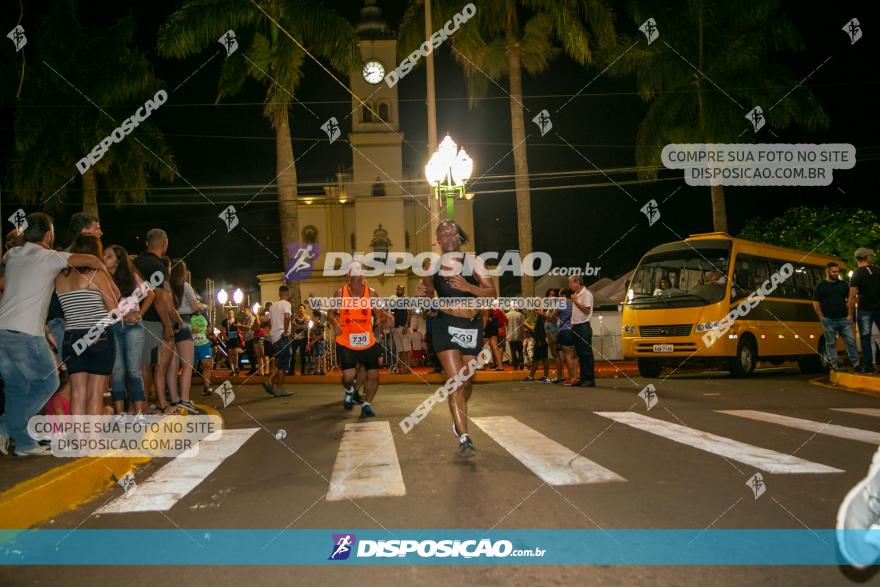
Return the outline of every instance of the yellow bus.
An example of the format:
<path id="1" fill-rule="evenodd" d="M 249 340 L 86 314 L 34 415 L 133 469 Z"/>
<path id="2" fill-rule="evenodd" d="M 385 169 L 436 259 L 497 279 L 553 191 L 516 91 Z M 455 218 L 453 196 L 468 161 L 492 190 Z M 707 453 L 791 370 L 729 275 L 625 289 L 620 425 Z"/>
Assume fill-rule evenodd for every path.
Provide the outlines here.
<path id="1" fill-rule="evenodd" d="M 684 240 L 656 246 L 644 255 L 628 283 L 622 314 L 622 346 L 625 359 L 637 361 L 640 374 L 645 377 L 657 377 L 664 368 L 676 368 L 684 365 L 721 367 L 738 376 L 752 375 L 758 359 L 778 364 L 795 359 L 804 373 L 823 369 L 825 352 L 823 329 L 812 306 L 812 294 L 817 284 L 825 278 L 825 265 L 833 260 L 845 268 L 841 259 L 731 237 L 725 233 L 694 234 Z"/>

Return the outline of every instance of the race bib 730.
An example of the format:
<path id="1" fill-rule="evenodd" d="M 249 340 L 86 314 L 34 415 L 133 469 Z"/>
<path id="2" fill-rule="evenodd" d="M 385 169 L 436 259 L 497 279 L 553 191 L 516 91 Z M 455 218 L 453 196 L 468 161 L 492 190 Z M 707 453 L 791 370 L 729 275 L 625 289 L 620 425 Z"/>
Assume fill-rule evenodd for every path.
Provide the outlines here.
<path id="1" fill-rule="evenodd" d="M 360 348 L 369 346 L 369 333 L 349 333 L 349 343 L 352 348 Z"/>

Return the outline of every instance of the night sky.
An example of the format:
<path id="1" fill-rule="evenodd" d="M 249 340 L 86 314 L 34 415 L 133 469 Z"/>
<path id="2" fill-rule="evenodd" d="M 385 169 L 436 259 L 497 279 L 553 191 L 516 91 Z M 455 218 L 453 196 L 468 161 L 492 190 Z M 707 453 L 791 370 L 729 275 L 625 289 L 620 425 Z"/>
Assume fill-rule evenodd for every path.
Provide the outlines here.
<path id="1" fill-rule="evenodd" d="M 632 268 L 642 253 L 653 245 L 713 229 L 708 188 L 687 187 L 678 171 L 661 173 L 660 181 L 625 186 L 639 202 L 635 203 L 616 186 L 585 188 L 582 184 L 608 184 L 584 159 L 552 134 L 540 137 L 530 119 L 543 108 L 553 111 L 601 71 L 595 67 L 581 67 L 559 56 L 544 75 L 524 78 L 528 150 L 532 195 L 534 249 L 550 252 L 556 265 L 601 265 L 603 276 L 613 277 Z M 837 205 L 877 209 L 876 178 L 880 170 L 875 103 L 878 87 L 876 30 L 859 2 L 834 2 L 817 9 L 792 0 L 784 5 L 806 40 L 806 52 L 778 57 L 802 78 L 830 56 L 834 56 L 806 82 L 831 117 L 831 128 L 821 132 L 782 131 L 774 142 L 853 143 L 860 159 L 853 170 L 835 172 L 832 186 L 791 188 L 726 188 L 730 232 L 737 233 L 750 217 L 778 215 L 792 205 Z M 214 106 L 220 59 L 215 59 L 185 84 L 152 118 L 165 132 L 183 177 L 218 202 L 241 204 L 275 177 L 274 135 L 262 113 L 263 86 L 249 81 L 241 95 Z M 475 159 L 475 178 L 491 171 L 470 189 L 476 193 L 477 251 L 517 248 L 511 154 L 509 98 L 495 86 L 474 110 L 468 108 L 464 80 L 447 47 L 441 48 L 437 62 L 438 135 L 448 132 Z M 554 129 L 600 168 L 633 166 L 635 131 L 647 108 L 636 95 L 634 80 L 600 77 L 553 119 Z M 219 223 L 216 209 L 180 179 L 170 185 L 157 184 L 145 203 L 115 208 L 99 200 L 105 244 L 118 243 L 136 253 L 146 230 L 157 225 L 169 231 L 172 257 L 188 253 Z M 186 257 L 197 287 L 210 275 L 217 283 L 256 287 L 256 273 L 281 270 L 280 263 L 242 231 L 214 235 Z M 138 22 L 137 42 L 153 62 L 164 87 L 175 87 L 208 58 L 213 48 L 187 60 L 166 60 L 156 56 L 155 33 L 179 2 L 119 0 L 111 3 L 83 2 L 80 17 L 87 26 L 102 26 L 131 11 Z M 405 168 L 421 169 L 426 159 L 425 70 L 420 66 L 399 83 Z M 296 96 L 324 120 L 334 115 L 341 121 L 351 110 L 350 96 L 313 63 L 307 63 L 303 82 Z M 321 192 L 320 185 L 352 162 L 345 142 L 316 146 L 297 163 L 301 194 Z M 241 225 L 273 251 L 280 253 L 275 194 L 271 186 L 241 212 Z M 297 104 L 290 113 L 296 157 L 325 136 L 311 115 Z M 0 178 L 4 178 L 13 141 L 12 110 L 7 106 L 0 117 Z M 660 209 L 664 222 L 650 227 L 638 208 L 653 197 L 659 202 L 680 188 Z M 63 210 L 54 215 L 62 231 L 70 214 L 81 208 L 78 178 Z M 852 48 L 841 27 L 855 15 L 865 27 L 864 37 Z M 379 2 L 390 25 L 395 27 L 405 7 L 403 0 Z M 626 15 L 625 3 L 613 2 L 619 32 L 639 33 Z M 8 2 L 0 18 L 5 36 L 18 19 L 18 7 Z M 328 2 L 355 23 L 361 2 Z M 27 29 L 46 2 L 26 2 L 23 25 Z M 58 96 L 56 104 L 93 108 L 73 92 Z M 15 203 L 3 185 L 3 224 Z M 611 175 L 618 182 L 636 180 L 634 173 Z M 412 193 L 425 193 L 427 184 L 410 186 Z M 138 105 L 119 110 L 124 118 Z"/>

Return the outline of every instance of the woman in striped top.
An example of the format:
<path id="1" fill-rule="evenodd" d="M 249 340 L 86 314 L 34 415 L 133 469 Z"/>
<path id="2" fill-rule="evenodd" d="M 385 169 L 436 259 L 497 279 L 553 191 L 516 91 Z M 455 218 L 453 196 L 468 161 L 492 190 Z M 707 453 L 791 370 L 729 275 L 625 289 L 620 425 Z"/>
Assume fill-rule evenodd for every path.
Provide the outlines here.
<path id="1" fill-rule="evenodd" d="M 55 288 L 64 311 L 65 329 L 62 347 L 62 356 L 68 371 L 71 385 L 71 415 L 99 415 L 103 413 L 103 394 L 107 389 L 115 358 L 115 345 L 112 328 L 96 328 L 99 322 L 107 323 L 108 312 L 117 308 L 116 290 L 107 272 L 86 268 L 68 268 L 60 273 L 55 281 Z M 101 241 L 93 235 L 79 234 L 75 240 L 69 252 L 89 254 L 102 258 Z"/>

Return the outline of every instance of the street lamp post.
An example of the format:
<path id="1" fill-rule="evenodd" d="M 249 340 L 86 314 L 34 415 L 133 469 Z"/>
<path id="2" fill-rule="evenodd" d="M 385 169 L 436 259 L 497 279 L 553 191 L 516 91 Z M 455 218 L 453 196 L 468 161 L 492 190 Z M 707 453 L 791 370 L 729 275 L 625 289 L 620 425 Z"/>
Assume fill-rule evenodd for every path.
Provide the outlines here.
<path id="1" fill-rule="evenodd" d="M 460 149 L 448 134 L 440 144 L 437 151 L 431 157 L 425 168 L 425 175 L 428 182 L 432 186 L 435 199 L 445 198 L 446 202 L 447 218 L 454 219 L 454 198 L 459 197 L 465 197 L 465 182 L 469 179 L 473 169 L 473 161 L 467 154 L 464 149 Z"/>

